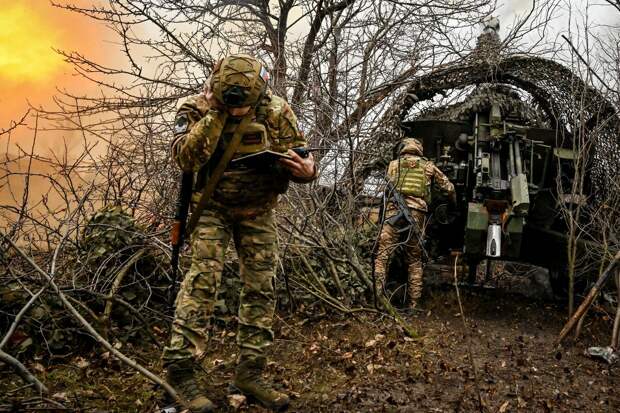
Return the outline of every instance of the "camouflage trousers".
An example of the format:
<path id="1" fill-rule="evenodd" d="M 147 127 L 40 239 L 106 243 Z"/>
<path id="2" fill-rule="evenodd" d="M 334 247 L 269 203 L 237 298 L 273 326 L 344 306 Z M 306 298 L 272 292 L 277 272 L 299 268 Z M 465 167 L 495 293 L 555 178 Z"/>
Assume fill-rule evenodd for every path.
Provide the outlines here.
<path id="1" fill-rule="evenodd" d="M 409 238 L 403 246 L 405 253 L 406 262 L 408 266 L 408 278 L 407 289 L 410 305 L 415 306 L 422 294 L 423 282 L 423 275 L 422 246 L 419 242 L 424 239 L 424 229 L 425 213 L 417 210 L 411 210 L 412 216 L 416 221 L 421 232 L 419 238 L 412 232 Z M 391 255 L 402 241 L 398 229 L 387 223 L 385 221 L 379 239 L 377 254 L 375 261 L 375 273 L 377 284 L 377 290 L 380 292 L 384 285 Z M 391 209 L 385 214 L 388 218 L 396 214 L 396 211 Z"/>
<path id="2" fill-rule="evenodd" d="M 205 209 L 191 238 L 192 257 L 191 266 L 185 276 L 176 299 L 176 307 L 170 343 L 164 350 L 163 357 L 164 364 L 177 360 L 190 358 L 201 359 L 205 354 L 207 347 L 211 320 L 223 271 L 225 253 L 231 237 L 233 239 L 240 262 L 240 276 L 242 283 L 238 316 L 237 344 L 240 348 L 240 359 L 264 357 L 264 350 L 273 343 L 272 321 L 275 309 L 274 279 L 277 253 L 277 237 L 273 211 L 269 211 L 251 218 L 228 211 Z"/>

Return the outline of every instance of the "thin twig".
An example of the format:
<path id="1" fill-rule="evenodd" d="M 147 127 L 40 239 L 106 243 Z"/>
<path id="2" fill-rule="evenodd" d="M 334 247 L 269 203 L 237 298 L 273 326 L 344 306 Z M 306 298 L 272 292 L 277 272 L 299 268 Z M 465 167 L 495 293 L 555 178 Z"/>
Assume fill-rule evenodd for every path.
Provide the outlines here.
<path id="1" fill-rule="evenodd" d="M 464 333 L 466 337 L 467 344 L 468 350 L 468 357 L 472 366 L 477 393 L 479 411 L 483 413 L 483 402 L 479 382 L 477 368 L 474 360 L 471 339 L 469 332 L 469 328 L 465 317 L 459 290 L 457 273 L 458 267 L 458 259 L 459 255 L 457 254 L 455 257 L 454 268 L 454 284 L 458 301 L 460 313 L 464 328 Z"/>
<path id="2" fill-rule="evenodd" d="M 152 382 L 157 384 L 163 388 L 172 398 L 187 406 L 187 401 L 180 396 L 172 386 L 156 375 L 132 359 L 125 355 L 113 346 L 97 332 L 87 320 L 77 311 L 47 272 L 42 269 L 10 239 L 3 235 L 5 239 L 30 265 L 48 280 L 54 290 L 65 306 L 71 313 L 86 329 L 95 339 L 120 360 L 127 365 L 137 371 Z"/>
<path id="3" fill-rule="evenodd" d="M 43 393 L 49 393 L 48 388 L 42 383 L 33 375 L 30 372 L 21 362 L 5 352 L 0 349 L 0 360 L 6 363 L 12 367 L 16 372 L 25 382 L 30 383 L 36 388 L 38 392 Z"/>
<path id="4" fill-rule="evenodd" d="M 610 91 L 616 93 L 618 93 L 618 91 L 614 89 L 607 85 L 607 84 L 590 66 L 586 60 L 579 52 L 567 36 L 562 34 L 562 38 L 567 42 L 573 51 L 577 56 L 586 66 L 586 67 L 590 73 L 596 77 L 601 83 L 604 86 Z"/>
<path id="5" fill-rule="evenodd" d="M 603 286 L 610 276 L 615 266 L 620 260 L 620 251 L 618 251 L 603 272 L 582 303 L 570 318 L 561 331 L 556 341 L 556 345 L 558 345 L 563 341 L 566 336 L 575 326 L 578 322 L 585 314 L 591 306 Z"/>
<path id="6" fill-rule="evenodd" d="M 6 345 L 13 334 L 22 318 L 26 313 L 30 307 L 48 287 L 50 283 L 48 283 L 40 289 L 36 294 L 32 295 L 30 299 L 22 308 L 18 313 L 15 318 L 4 337 L 0 343 L 0 350 Z"/>

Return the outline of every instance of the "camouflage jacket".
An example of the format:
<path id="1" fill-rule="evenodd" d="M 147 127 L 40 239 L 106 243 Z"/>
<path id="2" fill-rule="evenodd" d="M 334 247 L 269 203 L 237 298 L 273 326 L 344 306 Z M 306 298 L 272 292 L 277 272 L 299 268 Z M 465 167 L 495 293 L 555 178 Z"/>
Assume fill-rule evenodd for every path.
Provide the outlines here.
<path id="1" fill-rule="evenodd" d="M 433 183 L 443 192 L 448 195 L 454 192 L 454 186 L 438 167 L 433 162 L 426 160 L 424 166 L 424 170 L 427 180 L 427 185 L 432 185 Z M 390 162 L 387 174 L 389 179 L 396 184 L 400 168 L 409 163 L 413 168 L 417 162 L 423 158 L 419 156 L 410 154 L 403 154 L 397 159 Z M 426 201 L 422 198 L 410 196 L 405 196 L 408 206 L 413 209 L 421 210 L 426 212 L 428 208 Z"/>
<path id="2" fill-rule="evenodd" d="M 222 153 L 237 124 L 225 119 L 224 115 L 216 109 L 212 109 L 204 94 L 198 94 L 188 98 L 180 104 L 175 120 L 174 131 L 174 138 L 171 145 L 173 159 L 182 170 L 195 173 L 196 186 L 193 201 L 199 199 L 208 172 L 207 163 L 218 150 Z M 306 180 L 292 177 L 289 171 L 277 164 L 260 169 L 252 168 L 236 167 L 230 164 L 216 187 L 212 202 L 223 207 L 246 210 L 251 214 L 273 208 L 277 201 L 277 195 L 286 191 L 290 179 L 296 182 L 309 182 L 317 177 Z M 283 152 L 290 148 L 307 146 L 306 141 L 298 128 L 296 116 L 285 100 L 268 92 L 261 104 L 264 115 L 261 121 L 265 126 L 271 150 Z"/>

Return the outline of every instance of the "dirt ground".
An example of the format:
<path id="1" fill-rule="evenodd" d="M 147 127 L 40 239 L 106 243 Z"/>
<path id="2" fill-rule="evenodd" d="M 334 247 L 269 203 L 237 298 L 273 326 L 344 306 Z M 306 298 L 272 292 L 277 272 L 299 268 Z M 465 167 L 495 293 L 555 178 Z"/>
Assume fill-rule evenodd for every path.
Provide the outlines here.
<path id="1" fill-rule="evenodd" d="M 469 328 L 464 328 L 454 291 L 445 288 L 425 293 L 422 312 L 405 317 L 422 334 L 418 340 L 406 339 L 390 319 L 367 313 L 353 317 L 334 316 L 304 320 L 299 316 L 277 319 L 276 340 L 271 352 L 267 376 L 293 397 L 289 412 L 479 412 L 478 388 L 485 412 L 620 412 L 620 374 L 617 364 L 612 367 L 583 355 L 584 349 L 592 345 L 608 345 L 611 324 L 602 317 L 589 318 L 580 341 L 573 346 L 558 350 L 552 344 L 565 318 L 565 308 L 559 304 L 549 304 L 513 294 L 478 290 L 461 291 Z M 40 378 L 53 389 L 53 399 L 71 409 L 94 412 L 113 411 L 156 411 L 157 406 L 162 406 L 161 391 L 101 351 L 96 350 L 91 354 L 80 357 L 70 356 L 56 360 L 39 360 L 29 365 Z M 204 362 L 204 381 L 220 411 L 234 411 L 227 398 L 228 384 L 233 372 L 236 349 L 233 333 L 220 328 L 214 336 L 212 349 Z M 43 405 L 38 400 L 24 398 L 24 391 L 16 390 L 23 384 L 3 368 L 0 379 L 0 411 L 41 411 Z M 158 350 L 147 343 L 143 345 L 125 345 L 122 349 L 159 373 Z M 477 370 L 478 386 L 468 354 L 468 337 Z M 262 412 L 260 407 L 246 403 L 239 410 Z"/>

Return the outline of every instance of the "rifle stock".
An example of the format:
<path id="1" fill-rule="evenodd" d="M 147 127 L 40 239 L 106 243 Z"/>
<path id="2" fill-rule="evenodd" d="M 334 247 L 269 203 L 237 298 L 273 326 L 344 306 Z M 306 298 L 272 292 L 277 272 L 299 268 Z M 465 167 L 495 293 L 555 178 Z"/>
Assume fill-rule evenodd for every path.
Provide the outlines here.
<path id="1" fill-rule="evenodd" d="M 413 218 L 410 209 L 402 195 L 395 187 L 393 183 L 388 180 L 386 185 L 386 189 L 390 195 L 392 199 L 396 205 L 399 211 L 397 215 L 388 219 L 387 221 L 390 225 L 395 226 L 403 219 L 407 222 L 407 226 L 398 231 L 403 232 L 407 230 L 412 227 L 417 229 L 417 224 Z"/>
<path id="2" fill-rule="evenodd" d="M 170 234 L 170 239 L 172 248 L 171 261 L 171 284 L 168 290 L 168 302 L 170 307 L 173 307 L 176 293 L 176 287 L 178 276 L 178 271 L 180 252 L 183 246 L 185 239 L 185 231 L 193 187 L 193 172 L 181 172 L 179 195 L 176 204 L 176 209 L 173 223 Z"/>

